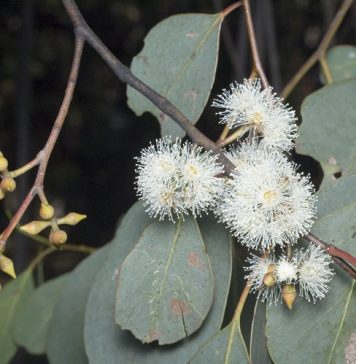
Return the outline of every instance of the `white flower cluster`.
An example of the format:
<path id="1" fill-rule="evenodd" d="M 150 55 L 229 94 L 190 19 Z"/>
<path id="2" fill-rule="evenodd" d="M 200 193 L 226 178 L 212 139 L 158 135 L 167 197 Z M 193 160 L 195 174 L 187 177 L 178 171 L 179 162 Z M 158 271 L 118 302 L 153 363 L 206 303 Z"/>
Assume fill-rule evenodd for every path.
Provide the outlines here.
<path id="1" fill-rule="evenodd" d="M 258 297 L 263 302 L 274 304 L 281 300 L 282 292 L 282 287 L 287 284 L 293 285 L 299 292 L 299 297 L 304 297 L 307 301 L 315 303 L 319 300 L 323 299 L 330 288 L 329 284 L 334 273 L 330 266 L 332 261 L 329 255 L 319 247 L 311 244 L 306 251 L 302 250 L 296 250 L 292 258 L 281 257 L 277 260 L 273 254 L 266 256 L 267 257 L 252 255 L 247 261 L 250 265 L 244 269 L 248 272 L 246 278 L 250 283 L 252 292 L 258 292 Z"/>
<path id="2" fill-rule="evenodd" d="M 242 243 L 250 248 L 273 248 L 277 245 L 294 244 L 298 238 L 306 234 L 311 227 L 315 213 L 316 198 L 313 194 L 314 190 L 308 177 L 296 173 L 297 166 L 289 162 L 285 156 L 276 149 L 268 148 L 254 141 L 243 143 L 241 147 L 226 154 L 237 167 L 232 173 L 221 200 L 219 207 L 220 220 L 226 224 L 232 232 Z"/>
<path id="3" fill-rule="evenodd" d="M 212 105 L 223 110 L 217 113 L 221 118 L 220 122 L 227 125 L 231 129 L 238 127 L 245 127 L 252 137 L 262 137 L 262 143 L 267 146 L 279 148 L 282 150 L 287 151 L 293 147 L 293 141 L 297 136 L 297 129 L 295 111 L 287 105 L 282 103 L 282 99 L 276 96 L 271 87 L 264 89 L 261 88 L 261 84 L 259 79 L 245 79 L 243 84 L 234 83 L 230 85 L 230 90 L 224 89 L 222 94 L 213 101 Z"/>
<path id="4" fill-rule="evenodd" d="M 218 176 L 224 173 L 224 169 L 217 161 L 217 157 L 209 152 L 205 152 L 200 148 L 188 142 L 183 144 L 177 139 L 174 143 L 168 138 L 156 140 L 156 146 L 152 145 L 142 150 L 141 155 L 137 160 L 137 173 L 136 186 L 139 197 L 143 200 L 149 214 L 162 220 L 166 217 L 173 221 L 175 217 L 180 217 L 191 212 L 194 217 L 216 206 L 217 197 L 221 195 L 224 183 L 223 179 Z"/>
<path id="5" fill-rule="evenodd" d="M 297 283 L 300 295 L 313 302 L 325 296 L 332 273 L 328 267 L 330 260 L 321 250 L 311 247 L 305 252 L 300 251 L 290 260 L 292 246 L 301 237 L 308 233 L 314 220 L 316 211 L 316 199 L 310 178 L 297 172 L 298 166 L 288 160 L 285 154 L 292 148 L 297 132 L 295 112 L 273 93 L 271 88 L 262 89 L 259 80 L 245 80 L 243 84 L 234 84 L 213 102 L 213 106 L 220 108 L 221 122 L 232 128 L 243 128 L 243 133 L 234 133 L 240 135 L 249 131 L 238 147 L 225 151 L 225 155 L 236 167 L 228 177 L 224 177 L 224 169 L 217 161 L 217 157 L 188 142 L 183 143 L 178 139 L 173 142 L 168 138 L 159 139 L 156 143 L 143 150 L 137 161 L 137 173 L 136 186 L 139 197 L 143 200 L 149 214 L 162 220 L 167 217 L 172 221 L 189 213 L 195 217 L 213 209 L 220 221 L 224 223 L 241 243 L 249 248 L 263 251 L 263 259 L 256 256 L 249 260 L 248 278 L 252 286 L 252 291 L 259 291 L 259 297 L 270 302 L 277 302 L 282 295 L 295 294 L 294 287 Z M 277 247 L 288 252 L 288 259 L 284 257 L 277 259 L 273 249 Z"/>

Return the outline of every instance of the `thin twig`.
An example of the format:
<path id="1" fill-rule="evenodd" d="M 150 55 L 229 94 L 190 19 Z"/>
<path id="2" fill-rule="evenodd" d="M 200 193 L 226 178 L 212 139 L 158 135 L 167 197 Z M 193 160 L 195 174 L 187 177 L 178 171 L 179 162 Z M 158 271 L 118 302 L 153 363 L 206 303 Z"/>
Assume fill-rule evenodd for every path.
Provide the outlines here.
<path id="1" fill-rule="evenodd" d="M 261 79 L 262 84 L 266 89 L 269 85 L 269 84 L 262 65 L 259 54 L 256 38 L 251 12 L 249 0 L 243 0 L 243 5 L 245 16 L 247 29 L 252 56 L 255 68 L 259 75 Z"/>
<path id="2" fill-rule="evenodd" d="M 207 150 L 211 150 L 219 155 L 220 161 L 224 164 L 227 175 L 235 168 L 233 164 L 221 151 L 218 145 L 201 132 L 169 101 L 132 74 L 129 68 L 122 64 L 110 51 L 90 28 L 82 16 L 74 0 L 63 0 L 63 3 L 72 21 L 76 34 L 80 34 L 97 52 L 108 65 L 119 79 L 134 88 L 147 98 L 164 113 L 175 121 L 179 125 L 183 128 L 192 141 L 202 146 Z M 245 10 L 246 17 L 250 17 L 247 21 L 251 38 L 251 48 L 255 49 L 253 52 L 254 56 L 255 66 L 260 76 L 264 86 L 267 87 L 268 83 L 263 71 L 262 66 L 259 60 L 258 52 L 256 52 L 257 46 L 255 40 L 250 10 L 248 0 L 244 0 L 244 8 L 247 4 L 247 11 Z M 324 243 L 326 248 L 330 245 Z M 333 253 L 326 249 L 331 255 Z"/>
<path id="3" fill-rule="evenodd" d="M 35 181 L 31 189 L 23 201 L 15 214 L 5 229 L 0 236 L 0 249 L 3 249 L 7 240 L 23 216 L 34 197 L 38 194 L 41 198 L 41 200 L 45 199 L 43 191 L 43 183 L 46 171 L 47 165 L 55 144 L 57 140 L 70 106 L 72 99 L 77 79 L 84 44 L 84 40 L 82 36 L 76 33 L 75 42 L 75 47 L 72 65 L 66 88 L 64 97 L 58 114 L 51 131 L 48 139 L 44 147 L 34 160 L 37 162 L 36 158 L 39 158 L 39 167 Z"/>
<path id="4" fill-rule="evenodd" d="M 325 54 L 336 32 L 340 26 L 347 12 L 350 8 L 354 0 L 344 0 L 330 25 L 321 42 L 316 50 L 310 57 L 301 67 L 284 88 L 280 95 L 284 98 L 287 98 L 289 95 L 304 76 L 314 65 L 317 62 L 321 59 L 325 59 Z"/>

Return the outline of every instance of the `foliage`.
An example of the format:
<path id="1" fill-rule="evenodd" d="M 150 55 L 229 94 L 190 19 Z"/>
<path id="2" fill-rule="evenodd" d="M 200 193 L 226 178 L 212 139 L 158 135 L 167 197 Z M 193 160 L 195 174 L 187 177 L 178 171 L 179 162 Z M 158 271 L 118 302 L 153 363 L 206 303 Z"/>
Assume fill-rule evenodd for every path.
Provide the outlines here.
<path id="1" fill-rule="evenodd" d="M 351 276 L 355 254 L 356 184 L 355 116 L 356 64 L 352 60 L 356 47 L 345 46 L 334 48 L 320 58 L 325 82 L 330 83 L 306 98 L 301 109 L 302 119 L 296 151 L 314 158 L 321 164 L 324 176 L 318 195 L 317 217 L 311 230 L 322 247 L 327 247 L 338 266 L 327 297 L 317 305 L 295 297 L 291 305 L 266 305 L 257 299 L 252 319 L 246 331 L 242 321 L 250 286 L 232 273 L 241 266 L 245 254 L 242 248 L 233 256 L 235 241 L 216 218 L 222 211 L 202 217 L 186 216 L 175 221 L 156 221 L 150 217 L 141 202 L 135 203 L 124 216 L 112 241 L 83 260 L 72 272 L 34 287 L 33 270 L 43 257 L 59 249 L 92 252 L 86 247 L 66 244 L 67 233 L 59 229 L 60 224 L 75 225 L 86 216 L 73 212 L 59 219 L 43 192 L 43 181 L 49 157 L 66 114 L 60 114 L 43 151 L 47 159 L 41 153 L 23 167 L 10 172 L 4 156 L 0 155 L 2 181 L 16 178 L 35 166 L 39 166 L 39 171 L 30 193 L 1 236 L 2 242 L 10 235 L 35 195 L 41 200 L 40 219 L 22 226 L 20 230 L 49 246 L 28 268 L 14 280 L 7 283 L 0 293 L 0 364 L 9 363 L 19 346 L 35 354 L 46 354 L 51 363 L 197 363 L 297 363 L 302 362 L 325 363 L 352 362 L 356 323 L 355 282 Z M 162 136 L 181 137 L 185 135 L 217 154 L 227 170 L 231 167 L 220 150 L 228 134 L 225 129 L 216 145 L 194 128 L 207 103 L 215 77 L 221 24 L 236 5 L 216 14 L 189 14 L 173 16 L 156 25 L 146 37 L 144 48 L 133 60 L 130 72 L 115 68 L 118 64 L 87 29 L 87 33 L 76 32 L 75 54 L 70 78 L 61 110 L 68 109 L 73 93 L 85 39 L 99 52 L 116 73 L 128 82 L 128 104 L 138 115 L 150 111 L 160 123 Z M 270 92 L 256 52 L 253 47 L 253 73 L 258 72 L 264 88 Z M 70 0 L 65 0 L 64 4 L 77 29 L 84 26 L 73 14 L 78 11 Z M 0 269 L 14 276 L 12 265 L 10 270 L 1 244 Z M 266 277 L 285 295 L 278 278 L 269 276 L 263 272 L 263 283 L 268 288 Z M 295 174 L 294 170 L 278 179 L 286 186 Z M 250 34 L 249 1 L 243 1 Z M 47 227 L 51 228 L 49 240 L 37 235 Z M 0 187 L 4 196 L 17 187 L 11 182 L 11 188 Z M 256 169 L 264 167 L 258 158 L 254 161 Z M 245 156 L 244 167 L 251 163 L 251 156 Z M 300 245 L 311 239 L 306 236 L 298 240 Z M 155 96 L 141 81 L 160 94 Z M 259 121 L 255 111 L 249 121 Z M 233 292 L 237 289 L 241 294 L 238 300 Z M 262 258 L 270 252 L 258 252 Z M 285 254 L 291 259 L 291 253 L 286 249 Z M 242 135 L 234 135 L 233 143 Z M 297 174 L 296 182 L 304 178 Z M 175 106 L 184 114 L 179 116 Z M 253 35 L 249 41 L 255 45 Z M 302 234 L 298 231 L 295 240 Z M 169 118 L 162 109 L 170 113 Z"/>

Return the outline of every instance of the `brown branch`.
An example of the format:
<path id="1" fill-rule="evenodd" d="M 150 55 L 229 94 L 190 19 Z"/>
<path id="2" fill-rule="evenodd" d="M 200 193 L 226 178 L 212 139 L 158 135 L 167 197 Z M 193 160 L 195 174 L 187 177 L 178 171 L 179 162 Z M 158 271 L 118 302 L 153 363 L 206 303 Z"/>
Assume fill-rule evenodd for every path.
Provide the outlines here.
<path id="1" fill-rule="evenodd" d="M 326 250 L 332 257 L 335 262 L 343 269 L 355 279 L 356 279 L 356 258 L 350 254 L 343 250 L 338 248 L 332 244 L 328 244 L 313 234 L 310 233 L 305 236 L 308 240 Z"/>
<path id="2" fill-rule="evenodd" d="M 43 149 L 40 151 L 35 159 L 28 164 L 32 165 L 39 164 L 37 175 L 34 183 L 31 189 L 10 221 L 9 224 L 1 234 L 0 237 L 0 250 L 4 248 L 7 240 L 21 219 L 35 196 L 38 194 L 42 201 L 45 197 L 43 190 L 43 183 L 48 162 L 63 125 L 71 103 L 77 79 L 84 44 L 84 40 L 82 36 L 76 33 L 75 42 L 75 47 L 72 65 L 66 88 L 64 97 L 59 111 L 47 141 Z"/>
<path id="3" fill-rule="evenodd" d="M 347 12 L 350 8 L 354 0 L 345 0 L 342 4 L 336 14 L 321 42 L 316 50 L 310 57 L 301 67 L 284 88 L 281 93 L 282 98 L 287 98 L 292 91 L 301 80 L 308 71 L 313 67 L 315 63 L 323 59 L 325 60 L 325 54 L 336 32 L 340 26 Z"/>
<path id="4" fill-rule="evenodd" d="M 262 84 L 266 89 L 269 85 L 269 83 L 266 76 L 260 59 L 256 38 L 251 12 L 249 0 L 243 0 L 243 5 L 246 22 L 247 31 L 249 39 L 254 66 L 261 79 Z"/>
<path id="5" fill-rule="evenodd" d="M 122 81 L 126 83 L 138 91 L 148 99 L 164 113 L 180 125 L 192 141 L 204 147 L 205 149 L 210 150 L 219 155 L 221 161 L 227 169 L 234 167 L 228 159 L 224 157 L 219 147 L 211 140 L 202 133 L 169 101 L 135 76 L 134 76 L 129 68 L 120 62 L 95 34 L 85 21 L 80 12 L 76 4 L 73 0 L 63 0 L 63 3 L 73 23 L 76 32 L 82 35 L 85 39 L 97 52 L 112 70 L 117 77 Z"/>
<path id="6" fill-rule="evenodd" d="M 221 151 L 218 145 L 211 140 L 196 128 L 173 104 L 166 99 L 132 74 L 129 68 L 122 64 L 110 51 L 90 28 L 82 16 L 74 0 L 63 0 L 63 3 L 72 21 L 76 33 L 81 35 L 97 52 L 113 71 L 119 79 L 134 88 L 146 97 L 165 114 L 173 119 L 179 125 L 183 128 L 192 141 L 202 146 L 207 150 L 211 150 L 219 155 L 220 161 L 224 164 L 226 173 L 230 172 L 234 169 L 234 165 Z M 264 86 L 268 86 L 268 82 L 264 76 L 263 70 L 259 60 L 258 52 L 254 51 L 255 63 L 257 59 L 256 68 L 260 75 Z M 252 18 L 248 21 L 251 34 L 251 48 L 257 49 L 252 23 Z M 248 0 L 244 0 L 245 9 L 247 5 L 246 16 L 251 17 Z M 327 249 L 329 245 L 324 243 L 327 251 L 331 254 Z"/>

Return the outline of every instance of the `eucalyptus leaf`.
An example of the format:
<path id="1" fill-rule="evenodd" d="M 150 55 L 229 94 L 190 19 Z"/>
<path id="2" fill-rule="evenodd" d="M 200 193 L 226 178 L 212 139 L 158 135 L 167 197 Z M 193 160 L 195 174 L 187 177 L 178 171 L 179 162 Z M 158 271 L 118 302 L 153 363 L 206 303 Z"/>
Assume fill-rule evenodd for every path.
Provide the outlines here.
<path id="1" fill-rule="evenodd" d="M 136 246 L 124 262 L 120 271 L 116 302 L 116 322 L 124 329 L 128 329 L 142 342 L 147 343 L 157 340 L 159 344 L 170 344 L 178 341 L 195 332 L 202 324 L 211 306 L 213 297 L 214 283 L 210 262 L 196 221 L 193 217 L 189 217 L 184 220 L 179 220 L 175 225 L 170 221 L 157 221 L 148 227 L 141 236 Z"/>
<path id="2" fill-rule="evenodd" d="M 113 363 L 167 364 L 165 363 L 176 364 L 187 363 L 189 359 L 207 339 L 220 329 L 223 319 L 230 282 L 231 266 L 231 252 L 232 242 L 229 235 L 222 225 L 218 224 L 210 216 L 197 221 L 210 258 L 215 281 L 214 301 L 210 311 L 204 323 L 200 329 L 183 342 L 173 345 L 160 347 L 156 345 L 142 344 L 127 331 L 123 331 L 115 324 L 113 315 L 115 304 L 115 291 L 117 283 L 115 278 L 118 274 L 118 270 L 126 257 L 133 248 L 141 235 L 153 222 L 146 214 L 141 204 L 137 203 L 127 213 L 114 240 L 107 260 L 97 275 L 90 293 L 87 306 L 85 322 L 85 347 L 91 364 Z"/>
<path id="3" fill-rule="evenodd" d="M 26 303 L 27 298 L 30 296 L 34 288 L 32 276 L 32 270 L 28 269 L 15 279 L 6 284 L 0 293 L 0 364 L 5 364 L 9 363 L 11 359 L 16 352 L 17 348 L 12 336 L 12 330 L 14 326 L 15 320 L 18 313 Z"/>
<path id="4" fill-rule="evenodd" d="M 355 100 L 356 90 L 356 79 L 341 81 L 323 88 L 308 96 L 303 103 L 301 112 L 303 121 L 300 128 L 300 135 L 296 142 L 297 153 L 310 155 L 320 162 L 324 172 L 324 177 L 321 189 L 334 184 L 337 180 L 334 174 L 341 172 L 342 176 L 346 176 L 356 172 L 356 104 Z"/>
<path id="5" fill-rule="evenodd" d="M 146 83 L 152 88 L 173 103 L 193 124 L 197 122 L 207 102 L 215 76 L 219 43 L 219 37 L 221 24 L 224 17 L 222 13 L 212 14 L 187 14 L 171 16 L 156 25 L 146 36 L 144 48 L 133 60 L 131 67 L 133 74 Z M 170 135 L 174 138 L 184 136 L 185 132 L 180 127 L 137 91 L 132 88 L 128 87 L 127 92 L 129 106 L 138 116 L 147 111 L 153 114 L 159 121 L 162 135 Z"/>
<path id="6" fill-rule="evenodd" d="M 27 351 L 33 354 L 44 354 L 48 338 L 49 328 L 52 317 L 54 308 L 62 289 L 67 280 L 68 275 L 63 275 L 55 279 L 48 281 L 32 292 L 26 301 L 26 304 L 21 306 L 14 320 L 13 331 L 14 339 L 19 346 L 25 347 Z"/>
<path id="7" fill-rule="evenodd" d="M 242 364 L 249 364 L 250 362 L 245 343 L 241 332 L 239 319 L 235 317 L 230 324 L 216 334 L 202 347 L 198 351 L 189 362 L 191 364 L 203 364 L 207 363 L 222 364 L 233 364 L 237 363 Z"/>
<path id="8" fill-rule="evenodd" d="M 94 277 L 97 271 L 102 264 L 108 252 L 108 246 L 103 247 L 82 261 L 69 276 L 68 281 L 64 288 L 62 289 L 61 294 L 54 309 L 49 334 L 46 351 L 48 357 L 51 364 L 60 364 L 67 363 L 84 364 L 88 363 L 84 348 L 83 333 L 85 307 L 91 285 Z"/>
<path id="9" fill-rule="evenodd" d="M 250 344 L 250 348 L 251 364 L 272 364 L 268 351 L 267 345 L 267 341 L 265 333 L 266 319 L 266 304 L 260 300 L 256 300 L 253 317 L 251 329 Z"/>
<path id="10" fill-rule="evenodd" d="M 352 350 L 346 351 L 350 344 L 355 346 L 355 339 L 351 337 L 355 334 L 356 322 L 356 305 L 355 282 L 336 266 L 336 273 L 331 283 L 331 288 L 325 299 L 315 304 L 310 303 L 298 297 L 291 312 L 283 305 L 269 307 L 267 311 L 267 324 L 266 329 L 268 349 L 272 359 L 276 364 L 283 363 L 311 363 L 315 364 L 334 363 L 352 363 L 346 355 L 352 355 Z M 326 241 L 355 255 L 356 247 L 355 223 L 356 219 L 356 175 L 340 178 L 335 185 L 319 193 L 318 218 L 312 230 L 314 234 Z"/>
<path id="11" fill-rule="evenodd" d="M 327 53 L 326 59 L 331 73 L 333 82 L 356 78 L 356 47 L 351 45 L 337 45 L 339 46 L 332 47 Z"/>

